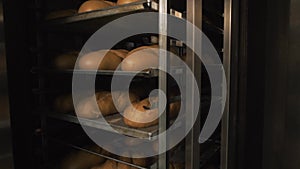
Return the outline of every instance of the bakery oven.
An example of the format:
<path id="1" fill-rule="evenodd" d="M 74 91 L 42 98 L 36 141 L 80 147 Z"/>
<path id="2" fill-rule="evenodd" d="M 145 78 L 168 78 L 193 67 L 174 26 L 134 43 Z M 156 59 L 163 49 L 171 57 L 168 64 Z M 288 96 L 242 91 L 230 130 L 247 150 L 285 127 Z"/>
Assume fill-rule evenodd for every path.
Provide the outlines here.
<path id="1" fill-rule="evenodd" d="M 144 0 L 31 0 L 19 2 L 12 0 L 4 3 L 6 37 L 8 61 L 8 69 L 15 168 L 50 169 L 115 169 L 119 168 L 160 169 L 224 169 L 231 168 L 236 154 L 232 155 L 235 137 L 235 127 L 233 121 L 236 111 L 230 111 L 230 105 L 235 105 L 235 93 L 231 94 L 231 86 L 236 84 L 237 75 L 231 76 L 231 69 L 236 69 L 238 65 L 230 65 L 237 58 L 231 57 L 237 49 L 237 35 L 239 26 L 238 19 L 238 3 L 233 0 Z M 224 109 L 222 119 L 220 114 L 215 117 L 209 114 L 211 105 L 217 105 Z M 212 74 L 222 74 L 216 83 L 210 80 L 211 70 L 215 70 Z M 214 55 L 219 62 L 207 60 L 203 62 L 199 59 L 207 56 Z M 213 130 L 199 139 L 201 129 L 209 127 Z M 176 27 L 175 18 L 182 22 L 183 26 Z M 129 33 L 142 28 L 147 30 L 135 34 Z M 129 36 L 113 40 L 127 32 Z M 135 20 L 127 20 L 131 15 L 138 16 Z M 168 36 L 175 33 L 180 34 L 179 38 Z M 198 28 L 205 34 L 199 37 Z M 162 135 L 167 131 L 171 131 L 172 135 Z M 185 133 L 182 137 L 174 131 Z M 196 26 L 190 29 L 189 24 Z M 227 101 L 223 102 L 224 97 Z"/>

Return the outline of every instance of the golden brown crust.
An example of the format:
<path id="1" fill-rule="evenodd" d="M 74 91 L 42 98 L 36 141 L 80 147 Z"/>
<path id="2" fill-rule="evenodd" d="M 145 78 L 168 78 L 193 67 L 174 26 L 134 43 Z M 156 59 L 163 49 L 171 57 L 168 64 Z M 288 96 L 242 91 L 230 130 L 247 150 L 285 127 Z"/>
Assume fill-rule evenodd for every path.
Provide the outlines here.
<path id="1" fill-rule="evenodd" d="M 117 4 L 117 3 L 109 1 L 105 1 L 103 2 L 107 3 L 112 6 L 116 6 Z"/>
<path id="2" fill-rule="evenodd" d="M 152 109 L 151 110 L 151 105 L 148 97 L 145 99 L 137 103 L 135 103 L 131 106 L 127 107 L 124 112 L 124 123 L 129 126 L 131 127 L 138 128 L 143 128 L 152 126 L 158 124 L 158 118 L 159 114 L 158 112 L 158 108 Z M 180 102 L 170 103 L 169 116 L 172 118 L 178 117 L 177 116 L 180 109 Z M 159 98 L 155 97 L 154 96 L 153 101 L 153 102 L 157 102 Z"/>
<path id="3" fill-rule="evenodd" d="M 90 168 L 93 169 L 137 169 L 134 167 L 132 167 L 128 165 L 121 163 L 116 162 L 112 160 L 107 160 L 104 164 L 95 166 L 95 167 Z"/>
<path id="4" fill-rule="evenodd" d="M 78 11 L 78 13 L 90 12 L 91 11 L 107 8 L 112 6 L 111 4 L 103 1 L 94 0 L 91 0 L 84 2 L 80 7 Z"/>
<path id="5" fill-rule="evenodd" d="M 118 49 L 116 50 L 112 50 L 110 51 L 114 53 L 123 59 L 126 58 L 127 54 L 128 56 L 128 51 L 124 49 Z"/>
<path id="6" fill-rule="evenodd" d="M 127 107 L 124 112 L 124 123 L 129 126 L 131 127 L 138 128 L 143 128 L 155 125 L 158 123 L 158 117 L 159 115 L 157 110 L 155 109 L 149 110 L 147 109 L 151 106 L 150 103 L 149 98 L 145 99 L 140 102 L 132 104 L 132 106 Z"/>
<path id="7" fill-rule="evenodd" d="M 113 114 L 118 112 L 115 106 L 114 106 L 112 97 L 111 93 L 106 91 L 104 91 L 96 93 L 96 98 L 98 106 L 99 109 L 102 115 L 105 116 Z"/>
<path id="8" fill-rule="evenodd" d="M 112 93 L 107 91 L 100 91 L 95 94 L 96 100 L 96 105 L 93 101 L 93 97 L 89 97 L 81 101 L 77 106 L 77 116 L 84 118 L 90 118 L 88 119 L 99 118 L 101 113 L 103 115 L 101 116 L 106 116 L 114 114 L 118 112 L 118 110 L 122 111 L 132 103 L 138 101 L 139 97 L 134 94 L 130 93 L 129 94 L 130 103 L 128 99 L 128 95 L 124 92 L 117 91 L 113 92 L 115 93 L 117 97 L 116 101 L 116 105 L 114 104 L 112 96 Z M 97 112 L 99 108 L 100 112 Z"/>
<path id="9" fill-rule="evenodd" d="M 128 51 L 128 55 L 130 55 L 136 52 L 146 49 L 157 49 L 160 47 L 157 45 L 153 45 L 149 46 L 142 46 L 134 49 L 129 52 Z"/>
<path id="10" fill-rule="evenodd" d="M 149 157 L 147 158 L 132 158 L 132 163 L 138 166 L 147 167 L 148 167 L 152 164 L 154 163 L 154 158 Z"/>
<path id="11" fill-rule="evenodd" d="M 139 1 L 140 0 L 118 0 L 117 3 L 117 5 L 122 5 L 131 3 Z"/>

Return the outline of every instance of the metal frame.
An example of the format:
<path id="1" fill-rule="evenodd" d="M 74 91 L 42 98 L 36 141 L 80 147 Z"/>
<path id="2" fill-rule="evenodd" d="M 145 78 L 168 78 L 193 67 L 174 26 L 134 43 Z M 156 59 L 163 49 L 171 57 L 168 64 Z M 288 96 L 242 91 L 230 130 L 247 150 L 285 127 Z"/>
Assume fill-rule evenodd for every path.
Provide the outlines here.
<path id="1" fill-rule="evenodd" d="M 231 33 L 232 13 L 232 0 L 225 0 L 224 5 L 224 55 L 223 62 L 226 78 L 227 85 L 227 89 L 222 88 L 224 89 L 222 90 L 227 90 L 226 103 L 222 121 L 221 142 L 221 169 L 227 169 L 228 167 L 228 146 L 229 118 L 229 105 L 230 99 L 229 101 L 230 89 L 230 76 L 231 46 Z"/>
<path id="2" fill-rule="evenodd" d="M 160 50 L 164 50 L 167 51 L 168 45 L 168 39 L 166 35 L 168 35 L 168 24 L 167 15 L 160 15 L 163 14 L 168 14 L 169 8 L 168 0 L 160 0 L 159 3 L 159 25 L 159 42 Z M 167 169 L 169 168 L 167 151 L 165 152 L 167 148 L 167 138 L 165 137 L 163 138 L 159 138 L 159 154 L 158 167 L 160 169 Z M 158 82 L 158 86 L 160 90 L 164 92 L 168 97 L 167 88 L 167 76 L 166 72 L 160 71 L 159 73 Z M 159 118 L 159 133 L 164 132 L 167 128 L 168 124 L 167 122 L 168 118 L 167 116 L 166 109 L 161 115 Z M 168 60 L 165 53 L 161 51 L 159 53 L 160 57 L 159 58 L 159 69 L 163 70 L 167 70 L 168 68 Z M 161 111 L 164 110 L 164 106 L 159 103 L 158 108 L 159 112 L 163 112 Z M 162 100 L 161 96 L 159 96 L 159 100 Z M 166 153 L 161 153 L 164 152 Z"/>
<path id="3" fill-rule="evenodd" d="M 189 134 L 186 138 L 186 149 L 185 151 L 186 155 L 185 159 L 186 163 L 185 169 L 195 169 L 200 167 L 200 159 L 199 161 L 200 153 L 200 145 L 198 142 L 198 138 L 200 134 L 200 122 L 201 112 L 199 112 L 198 117 L 191 117 L 194 119 L 196 118 L 196 121 L 192 129 Z M 193 24 L 200 29 L 202 28 L 202 0 L 188 0 L 187 3 L 187 20 Z M 194 74 L 199 87 L 201 84 L 201 63 L 196 60 L 194 52 L 190 50 L 187 50 L 187 64 L 190 68 Z M 200 107 L 199 110 L 194 110 L 193 104 L 194 100 L 194 92 L 191 93 L 188 93 L 186 97 L 185 96 L 186 101 L 186 105 L 190 105 L 191 106 L 186 106 L 186 111 L 189 112 L 200 111 Z M 201 48 L 201 45 L 196 47 L 195 44 L 195 30 L 192 30 L 192 32 L 187 32 L 187 41 L 191 42 L 194 48 Z M 191 79 L 186 79 L 187 83 L 191 82 L 193 80 Z M 200 87 L 199 89 L 200 94 L 201 92 Z M 188 28 L 187 31 L 189 31 Z M 193 36 L 188 36 L 191 35 Z M 192 84 L 194 83 L 189 83 Z"/>
<path id="4" fill-rule="evenodd" d="M 12 108 L 12 120 L 14 124 L 12 127 L 14 134 L 14 147 L 18 152 L 15 157 L 17 168 L 21 163 L 23 168 L 32 168 L 34 161 L 27 155 L 32 154 L 31 145 L 33 140 L 29 137 L 32 133 L 34 128 L 34 121 L 31 117 L 31 108 L 32 104 L 31 99 L 31 85 L 29 82 L 33 76 L 30 74 L 31 64 L 29 59 L 31 55 L 27 52 L 25 52 L 30 46 L 26 43 L 29 38 L 30 40 L 29 30 L 25 29 L 16 29 L 19 28 L 28 27 L 28 23 L 25 21 L 30 17 L 23 6 L 27 6 L 25 2 L 21 2 L 21 4 L 16 7 L 12 1 L 5 1 L 8 9 L 6 13 L 8 24 L 6 27 L 7 33 L 7 39 L 8 69 L 10 89 L 9 90 L 11 97 L 12 105 L 18 105 Z M 233 13 L 232 14 L 233 7 L 238 7 L 234 0 L 225 0 L 225 5 L 224 56 L 224 64 L 226 71 L 228 88 L 230 86 L 229 81 L 231 73 L 230 68 L 231 56 L 233 52 L 232 45 L 232 25 L 231 21 Z M 198 143 L 199 130 L 200 122 L 198 121 L 191 133 L 186 140 L 186 145 L 190 145 L 186 150 L 186 163 L 193 164 L 190 166 L 186 166 L 187 169 L 197 169 L 199 166 L 200 147 Z M 227 103 L 225 115 L 223 119 L 222 142 L 222 169 L 227 169 L 228 163 L 228 158 L 229 126 L 229 121 L 230 117 L 229 110 L 229 99 Z M 200 28 L 202 27 L 202 0 L 187 0 L 187 19 Z M 201 73 L 201 64 L 196 62 L 192 53 L 190 53 L 188 59 L 188 63 L 200 81 Z M 167 81 L 166 74 L 160 71 L 159 76 L 159 88 L 167 93 Z M 160 34 L 167 34 L 167 17 L 159 17 L 159 28 Z M 163 153 L 159 158 L 159 169 L 168 169 L 168 157 L 166 153 Z M 169 13 L 169 7 L 168 0 L 160 0 L 159 5 L 159 13 Z M 159 127 L 161 131 L 167 129 L 167 116 L 164 112 L 159 121 Z M 160 45 L 162 49 L 167 49 L 169 44 L 167 37 L 163 36 L 160 36 Z M 166 148 L 167 138 L 160 140 L 159 144 L 160 150 L 164 150 Z M 160 57 L 160 67 L 168 68 L 168 61 Z M 21 88 L 16 86 L 22 82 L 26 83 Z M 20 46 L 19 50 L 15 50 L 15 46 Z M 15 20 L 19 20 L 21 22 L 14 23 Z M 194 98 L 190 98 L 191 104 Z M 26 124 L 29 127 L 23 128 Z M 19 41 L 14 41 L 18 37 Z M 18 57 L 18 61 L 16 56 L 22 56 L 24 57 Z M 230 94 L 226 97 L 229 98 Z"/>

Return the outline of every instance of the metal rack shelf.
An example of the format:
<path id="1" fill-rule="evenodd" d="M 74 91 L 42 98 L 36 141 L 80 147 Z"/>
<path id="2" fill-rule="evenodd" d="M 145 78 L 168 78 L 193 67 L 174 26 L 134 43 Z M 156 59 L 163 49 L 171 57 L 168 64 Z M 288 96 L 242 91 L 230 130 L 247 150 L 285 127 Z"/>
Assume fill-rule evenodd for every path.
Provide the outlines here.
<path id="1" fill-rule="evenodd" d="M 105 123 L 100 121 L 98 120 L 100 119 L 89 119 L 78 117 L 74 114 L 68 114 L 52 112 L 48 112 L 47 114 L 46 112 L 47 117 L 65 121 L 72 123 L 79 124 L 98 129 L 114 133 L 124 134 L 125 135 L 137 138 L 152 140 L 159 132 L 159 130 L 158 125 L 148 127 L 144 128 L 132 128 L 126 125 L 123 121 L 123 116 L 119 113 L 104 117 L 106 121 Z M 201 109 L 206 109 L 210 104 L 210 98 L 208 97 L 203 97 L 201 103 Z M 171 120 L 171 125 L 173 122 L 173 120 Z"/>
<path id="2" fill-rule="evenodd" d="M 153 169 L 157 168 L 157 163 L 155 163 L 148 167 L 143 167 L 130 163 L 120 160 L 115 157 L 113 157 L 101 154 L 88 149 L 81 146 L 78 146 L 76 145 L 60 139 L 48 136 L 47 137 L 49 141 L 57 143 L 77 150 L 82 151 L 98 156 L 111 160 L 121 163 L 140 169 Z M 209 161 L 214 156 L 220 151 L 220 145 L 216 143 L 212 142 L 210 142 L 209 145 L 202 155 L 201 153 L 199 158 L 200 162 L 200 168 L 203 168 Z"/>
<path id="3" fill-rule="evenodd" d="M 129 127 L 123 122 L 122 117 L 120 114 L 116 114 L 109 116 L 105 117 L 105 120 L 109 123 L 103 123 L 96 119 L 87 119 L 74 116 L 76 115 L 64 114 L 52 113 L 48 113 L 47 115 L 48 117 L 66 121 L 77 124 L 81 124 L 86 126 L 95 128 L 110 132 L 123 134 L 129 136 L 144 139 L 152 139 L 153 137 L 154 136 L 158 134 L 158 126 L 153 126 L 145 128 L 139 129 L 131 128 Z M 115 130 L 111 130 L 111 126 L 113 129 Z"/>
<path id="4" fill-rule="evenodd" d="M 62 70 L 51 68 L 41 68 L 35 67 L 31 69 L 31 73 L 36 74 L 58 74 L 73 75 L 73 74 L 85 76 L 94 76 L 92 75 L 101 76 L 133 76 L 139 78 L 157 78 L 159 74 L 160 70 L 155 68 L 151 68 L 146 70 L 140 71 L 132 71 L 112 70 L 99 70 L 95 71 L 91 70 L 78 70 L 70 69 Z M 180 66 L 171 66 L 170 69 L 174 75 L 181 75 L 185 72 L 184 67 Z"/>
<path id="5" fill-rule="evenodd" d="M 158 76 L 159 69 L 150 69 L 138 72 L 137 71 L 133 71 L 109 70 L 100 70 L 96 71 L 88 70 L 72 70 L 74 69 L 61 70 L 50 68 L 40 68 L 34 67 L 36 68 L 32 68 L 31 72 L 34 73 L 53 74 L 59 74 L 74 75 L 72 74 L 80 75 L 84 75 L 88 76 L 90 75 L 105 76 L 130 76 L 135 75 L 135 77 L 146 78 L 153 78 Z M 179 72 L 179 70 L 176 71 Z"/>
<path id="6" fill-rule="evenodd" d="M 78 32 L 95 31 L 107 23 L 123 16 L 136 13 L 145 12 L 158 11 L 158 3 L 152 0 L 141 0 L 137 2 L 124 5 L 116 6 L 104 9 L 83 13 L 78 14 L 71 16 L 56 19 L 46 20 L 41 26 L 47 30 L 65 30 L 74 32 Z M 177 12 L 176 13 L 178 16 Z"/>
<path id="7" fill-rule="evenodd" d="M 82 151 L 98 156 L 103 157 L 103 158 L 115 161 L 119 163 L 122 163 L 129 166 L 139 169 L 152 169 L 156 168 L 156 164 L 155 163 L 152 165 L 148 167 L 143 167 L 127 162 L 120 160 L 114 157 L 109 156 L 101 154 L 80 146 L 75 145 L 71 143 L 66 142 L 56 138 L 50 137 L 48 135 L 47 139 L 51 141 L 57 143 L 77 150 Z"/>

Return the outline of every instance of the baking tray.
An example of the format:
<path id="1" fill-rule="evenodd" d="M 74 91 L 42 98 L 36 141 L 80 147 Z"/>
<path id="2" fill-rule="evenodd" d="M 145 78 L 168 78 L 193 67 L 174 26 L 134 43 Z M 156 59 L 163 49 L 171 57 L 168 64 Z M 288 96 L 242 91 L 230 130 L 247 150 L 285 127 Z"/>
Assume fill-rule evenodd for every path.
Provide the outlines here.
<path id="1" fill-rule="evenodd" d="M 152 0 L 140 0 L 140 1 L 128 4 L 111 7 L 84 13 L 76 14 L 71 16 L 53 19 L 47 20 L 41 24 L 42 28 L 49 30 L 55 31 L 57 30 L 62 31 L 64 30 L 68 32 L 89 32 L 98 30 L 102 26 L 118 18 L 131 14 L 145 12 L 155 12 L 159 10 L 159 5 L 156 1 Z M 179 18 L 183 18 L 183 13 L 177 11 L 173 9 L 170 9 L 170 14 Z M 145 18 L 148 19 L 158 19 L 156 18 Z M 123 25 L 118 25 L 121 27 Z"/>
<path id="2" fill-rule="evenodd" d="M 130 163 L 120 160 L 114 157 L 109 156 L 98 153 L 95 152 L 86 148 L 84 148 L 80 146 L 75 145 L 71 143 L 64 141 L 60 139 L 55 138 L 47 136 L 47 139 L 52 142 L 66 146 L 76 150 L 82 151 L 98 156 L 121 163 L 125 164 L 129 166 L 134 167 L 138 169 L 155 169 L 157 168 L 157 164 L 155 163 L 147 168 L 143 167 Z"/>
<path id="3" fill-rule="evenodd" d="M 108 116 L 105 117 L 105 120 L 109 123 L 103 123 L 96 119 L 87 119 L 78 117 L 74 115 L 69 114 L 65 114 L 49 112 L 47 115 L 48 117 L 57 119 L 77 124 L 82 124 L 82 125 L 94 128 L 99 129 L 110 132 L 122 134 L 129 136 L 143 139 L 147 139 L 151 140 L 155 136 L 158 134 L 158 125 L 145 128 L 138 129 L 129 127 L 124 123 L 121 115 L 120 114 L 116 114 Z M 111 130 L 112 127 L 115 130 Z"/>
<path id="4" fill-rule="evenodd" d="M 96 71 L 82 70 L 76 70 L 70 69 L 62 70 L 51 68 L 44 68 L 34 67 L 31 69 L 31 73 L 36 74 L 40 73 L 47 74 L 61 74 L 72 75 L 75 73 L 76 75 L 89 76 L 95 75 L 98 76 L 132 76 L 142 78 L 153 78 L 158 77 L 160 69 L 151 68 L 146 70 L 140 71 L 132 71 L 112 70 L 99 70 L 95 72 Z M 171 70 L 173 74 L 178 75 L 183 75 L 185 72 L 185 68 L 181 66 L 170 66 L 170 72 Z"/>
<path id="5" fill-rule="evenodd" d="M 60 70 L 52 68 L 41 68 L 35 67 L 30 71 L 33 73 L 55 74 L 66 74 L 73 75 L 73 73 L 76 73 L 76 75 L 90 76 L 95 74 L 98 76 L 130 76 L 135 75 L 135 77 L 146 78 L 150 78 L 157 77 L 158 75 L 159 70 L 157 69 L 150 69 L 137 72 L 138 71 L 133 71 L 109 70 L 99 70 L 95 72 L 96 71 L 82 70 L 74 70 L 72 69 Z"/>
<path id="6" fill-rule="evenodd" d="M 75 32 L 90 31 L 94 31 L 107 23 L 123 16 L 135 13 L 145 12 L 158 11 L 158 3 L 154 1 L 150 0 L 142 0 L 137 2 L 103 9 L 93 11 L 84 13 L 76 14 L 72 16 L 48 20 L 46 20 L 41 26 L 47 30 L 63 30 Z"/>

